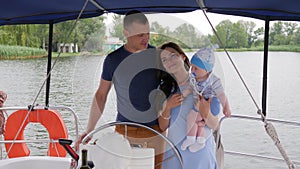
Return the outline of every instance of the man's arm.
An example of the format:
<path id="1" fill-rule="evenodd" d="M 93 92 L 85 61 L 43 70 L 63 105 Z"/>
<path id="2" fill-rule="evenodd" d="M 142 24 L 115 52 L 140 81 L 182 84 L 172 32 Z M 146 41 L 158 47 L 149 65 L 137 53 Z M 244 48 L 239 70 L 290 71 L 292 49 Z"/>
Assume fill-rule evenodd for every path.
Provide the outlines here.
<path id="1" fill-rule="evenodd" d="M 107 81 L 101 78 L 100 84 L 98 89 L 97 90 L 93 99 L 93 100 L 89 116 L 89 118 L 86 131 L 88 133 L 94 129 L 103 112 L 106 102 L 108 94 L 110 90 L 112 83 L 111 81 Z"/>
<path id="2" fill-rule="evenodd" d="M 89 118 L 87 126 L 86 131 L 79 136 L 76 141 L 75 146 L 74 146 L 76 151 L 79 150 L 79 144 L 82 143 L 82 139 L 90 132 L 94 129 L 97 123 L 103 112 L 105 105 L 108 93 L 109 93 L 112 83 L 111 81 L 107 81 L 101 78 L 99 87 L 98 88 L 93 99 L 93 100 L 89 116 Z M 89 141 L 90 139 L 86 140 Z"/>

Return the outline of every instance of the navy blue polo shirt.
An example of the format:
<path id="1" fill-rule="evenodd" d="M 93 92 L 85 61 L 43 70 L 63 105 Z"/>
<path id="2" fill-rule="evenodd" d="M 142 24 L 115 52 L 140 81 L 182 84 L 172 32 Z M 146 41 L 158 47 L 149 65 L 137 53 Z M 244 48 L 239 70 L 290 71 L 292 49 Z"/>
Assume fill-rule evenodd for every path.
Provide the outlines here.
<path id="1" fill-rule="evenodd" d="M 157 111 L 153 105 L 154 100 L 155 90 L 159 84 L 158 76 L 158 69 L 156 68 L 158 56 L 157 52 L 154 47 L 149 45 L 147 49 L 143 51 L 136 53 L 132 53 L 127 51 L 124 46 L 123 46 L 109 54 L 104 61 L 102 75 L 102 79 L 113 82 L 117 97 L 117 108 L 118 112 L 116 121 L 134 122 L 150 126 L 158 124 L 157 115 Z"/>

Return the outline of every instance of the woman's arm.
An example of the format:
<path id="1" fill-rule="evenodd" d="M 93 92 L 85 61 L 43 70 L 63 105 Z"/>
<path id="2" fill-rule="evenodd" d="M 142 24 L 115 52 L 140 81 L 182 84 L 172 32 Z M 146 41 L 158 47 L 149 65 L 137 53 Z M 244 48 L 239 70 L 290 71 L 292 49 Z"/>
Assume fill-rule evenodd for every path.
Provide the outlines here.
<path id="1" fill-rule="evenodd" d="M 158 113 L 158 116 L 159 126 L 162 131 L 165 131 L 169 126 L 169 124 L 171 116 L 171 109 L 178 106 L 182 103 L 183 99 L 181 95 L 179 94 L 175 94 L 170 97 L 170 98 L 165 101 L 162 110 L 161 109 Z"/>

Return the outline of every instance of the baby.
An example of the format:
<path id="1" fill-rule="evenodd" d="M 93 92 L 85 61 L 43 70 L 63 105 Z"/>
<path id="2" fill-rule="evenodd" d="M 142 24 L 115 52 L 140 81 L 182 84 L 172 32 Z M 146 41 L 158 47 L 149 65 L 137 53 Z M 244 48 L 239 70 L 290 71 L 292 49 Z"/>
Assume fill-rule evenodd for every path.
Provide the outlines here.
<path id="1" fill-rule="evenodd" d="M 4 110 L 0 110 L 0 135 L 4 134 L 5 118 L 4 114 L 5 112 Z M 0 107 L 3 107 L 4 106 L 4 102 L 5 102 L 7 98 L 7 94 L 5 92 L 1 91 L 0 92 Z"/>
<path id="2" fill-rule="evenodd" d="M 207 48 L 201 48 L 198 52 L 194 54 L 191 60 L 192 69 L 191 70 L 193 75 L 190 79 L 190 83 L 191 87 L 187 88 L 182 94 L 185 98 L 189 93 L 194 92 L 194 96 L 195 104 L 193 109 L 188 113 L 187 118 L 187 136 L 186 140 L 182 143 L 181 149 L 184 150 L 188 147 L 191 152 L 195 152 L 200 150 L 205 146 L 206 136 L 204 126 L 205 126 L 205 122 L 198 111 L 198 101 L 199 95 L 203 96 L 206 100 L 212 97 L 218 97 L 222 105 L 224 116 L 229 117 L 231 113 L 228 100 L 225 94 L 221 81 L 217 76 L 212 73 L 215 61 L 215 57 L 213 52 L 213 48 Z"/>

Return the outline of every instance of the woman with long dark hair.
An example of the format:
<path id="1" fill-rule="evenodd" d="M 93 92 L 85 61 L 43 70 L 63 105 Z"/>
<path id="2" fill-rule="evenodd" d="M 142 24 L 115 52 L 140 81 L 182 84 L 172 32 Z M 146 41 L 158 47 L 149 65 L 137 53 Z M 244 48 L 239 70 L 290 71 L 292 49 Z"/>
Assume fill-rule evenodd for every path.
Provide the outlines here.
<path id="1" fill-rule="evenodd" d="M 167 136 L 174 144 L 182 156 L 184 168 L 191 169 L 189 168 L 198 169 L 216 169 L 217 167 L 215 152 L 215 142 L 212 133 L 218 126 L 218 115 L 220 108 L 218 99 L 209 98 L 209 100 L 199 97 L 199 112 L 205 120 L 205 128 L 207 137 L 205 147 L 196 152 L 191 152 L 189 149 L 181 150 L 181 146 L 186 137 L 187 126 L 186 123 L 186 118 L 189 111 L 193 108 L 194 102 L 193 94 L 191 93 L 185 97 L 181 94 L 190 85 L 189 81 L 190 77 L 189 69 L 190 65 L 188 58 L 181 48 L 176 43 L 170 42 L 160 45 L 159 49 L 161 49 L 158 63 L 166 70 L 160 75 L 161 81 L 159 88 L 164 94 L 166 99 L 158 112 L 159 118 L 159 125 L 162 131 L 167 131 Z M 173 151 L 167 145 L 165 156 L 165 160 L 163 164 L 163 169 L 180 169 L 181 166 Z M 211 109 L 212 106 L 215 109 Z"/>

